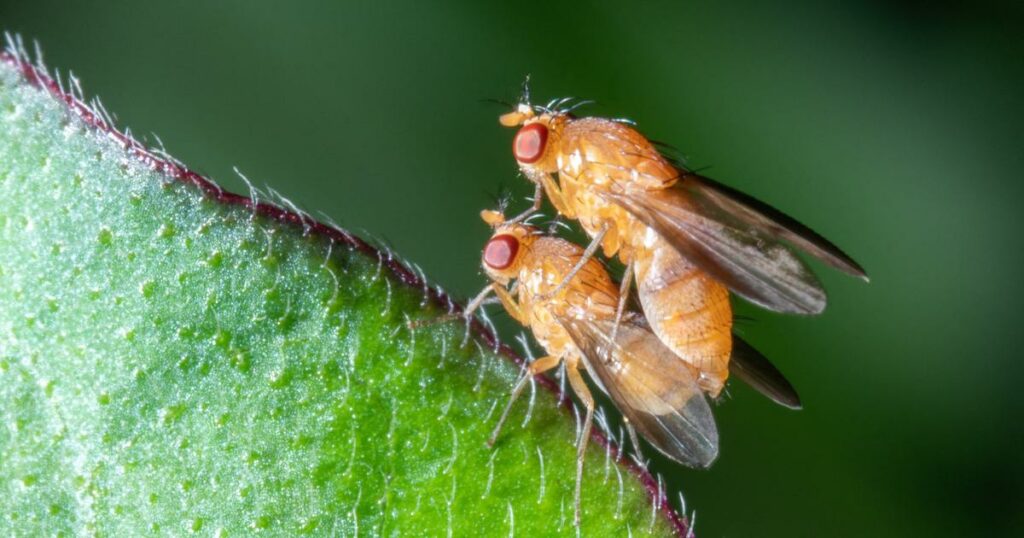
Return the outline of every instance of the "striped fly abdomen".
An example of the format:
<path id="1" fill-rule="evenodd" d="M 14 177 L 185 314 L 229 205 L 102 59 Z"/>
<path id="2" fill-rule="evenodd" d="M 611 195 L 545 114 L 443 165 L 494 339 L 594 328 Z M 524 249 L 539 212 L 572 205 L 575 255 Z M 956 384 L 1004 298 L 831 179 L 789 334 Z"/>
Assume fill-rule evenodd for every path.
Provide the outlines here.
<path id="1" fill-rule="evenodd" d="M 700 372 L 698 385 L 711 396 L 716 398 L 728 377 L 728 367 L 732 346 L 732 313 L 728 290 L 725 286 L 709 277 L 662 240 L 658 238 L 650 248 L 639 252 L 634 261 L 639 299 L 652 330 L 666 346 Z"/>

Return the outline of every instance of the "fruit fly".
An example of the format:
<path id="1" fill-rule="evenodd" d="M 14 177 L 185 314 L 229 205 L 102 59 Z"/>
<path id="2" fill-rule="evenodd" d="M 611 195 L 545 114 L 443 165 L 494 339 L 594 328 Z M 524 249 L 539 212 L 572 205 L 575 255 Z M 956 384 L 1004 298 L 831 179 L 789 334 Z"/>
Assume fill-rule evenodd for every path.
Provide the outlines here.
<path id="1" fill-rule="evenodd" d="M 537 186 L 533 208 L 509 222 L 518 222 L 539 208 L 544 192 L 560 215 L 577 220 L 592 239 L 575 271 L 600 248 L 607 257 L 618 256 L 626 266 L 618 311 L 624 308 L 631 277 L 636 279 L 639 300 L 653 330 L 669 348 L 701 369 L 701 387 L 713 396 L 718 395 L 728 374 L 732 314 L 728 299 L 728 289 L 764 308 L 784 313 L 819 314 L 826 306 L 826 295 L 816 277 L 794 251 L 794 247 L 842 271 L 867 279 L 864 270 L 840 249 L 805 226 L 760 201 L 680 167 L 662 155 L 654 144 L 624 121 L 574 116 L 561 100 L 539 108 L 524 103 L 499 119 L 504 126 L 520 127 L 513 141 L 513 153 L 524 175 Z"/>
<path id="2" fill-rule="evenodd" d="M 679 463 L 706 469 L 718 454 L 718 436 L 711 410 L 698 383 L 699 371 L 668 349 L 650 329 L 641 315 L 630 312 L 619 314 L 619 287 L 597 259 L 584 260 L 584 249 L 568 241 L 540 234 L 536 228 L 519 223 L 506 223 L 501 213 L 486 211 L 481 214 L 496 229 L 483 250 L 482 265 L 492 282 L 466 308 L 467 317 L 493 292 L 511 317 L 530 329 L 547 354 L 531 363 L 513 390 L 511 397 L 488 443 L 493 445 L 513 403 L 531 378 L 565 363 L 568 382 L 586 409 L 581 436 L 578 441 L 575 498 L 575 523 L 579 523 L 582 470 L 594 414 L 594 400 L 580 372 L 585 369 L 596 385 L 610 397 L 625 417 L 635 444 L 637 431 L 661 452 Z M 774 367 L 747 345 L 736 346 L 749 352 L 735 363 L 743 367 L 737 372 L 765 394 L 796 394 Z"/>

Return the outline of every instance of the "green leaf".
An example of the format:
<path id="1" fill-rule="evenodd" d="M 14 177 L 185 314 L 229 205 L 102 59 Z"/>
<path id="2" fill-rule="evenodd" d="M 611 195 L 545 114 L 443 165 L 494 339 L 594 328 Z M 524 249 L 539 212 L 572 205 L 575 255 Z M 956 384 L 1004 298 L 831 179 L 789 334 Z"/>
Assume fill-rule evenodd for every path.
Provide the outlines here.
<path id="1" fill-rule="evenodd" d="M 484 444 L 519 368 L 475 339 L 462 348 L 462 323 L 439 323 L 411 331 L 406 321 L 440 315 L 446 298 L 392 258 L 348 234 L 264 203 L 254 210 L 250 199 L 220 192 L 205 180 L 113 131 L 102 117 L 59 89 L 43 72 L 9 52 L 0 63 L 0 527 L 5 535 L 134 535 L 167 534 L 240 535 L 262 530 L 274 534 L 465 536 L 572 534 L 575 422 L 546 382 L 536 394 L 527 426 L 520 427 L 531 398 L 518 402 L 509 425 L 493 451 Z M 651 503 L 652 477 L 614 459 L 614 451 L 592 442 L 584 477 L 583 535 L 668 535 L 686 528 L 664 499 Z"/>

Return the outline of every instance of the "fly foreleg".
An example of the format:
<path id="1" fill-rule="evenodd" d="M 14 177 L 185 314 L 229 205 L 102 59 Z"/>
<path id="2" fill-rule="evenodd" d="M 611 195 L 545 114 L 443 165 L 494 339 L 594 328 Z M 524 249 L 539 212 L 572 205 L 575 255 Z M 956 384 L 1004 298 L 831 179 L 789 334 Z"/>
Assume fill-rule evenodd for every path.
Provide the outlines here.
<path id="1" fill-rule="evenodd" d="M 549 370 L 557 366 L 560 362 L 560 358 L 551 356 L 546 356 L 533 361 L 526 369 L 526 370 L 513 389 L 508 403 L 503 411 L 495 428 L 487 441 L 488 447 L 493 447 L 514 403 L 521 394 L 529 380 L 533 377 Z"/>
<path id="2" fill-rule="evenodd" d="M 504 221 L 509 224 L 519 223 L 540 210 L 543 202 L 544 186 L 539 182 L 535 182 L 535 193 L 534 193 L 532 206 L 528 209 L 510 220 Z"/>
<path id="3" fill-rule="evenodd" d="M 577 528 L 580 524 L 581 506 L 581 491 L 585 453 L 589 440 L 592 427 L 595 404 L 594 400 L 578 368 L 578 362 L 574 357 L 567 365 L 566 371 L 570 384 L 586 409 L 586 413 L 579 439 L 577 445 L 577 459 L 576 480 L 574 500 L 574 524 Z"/>
<path id="4" fill-rule="evenodd" d="M 409 321 L 406 325 L 411 329 L 416 329 L 434 324 L 455 320 L 461 318 L 465 321 L 466 333 L 462 345 L 464 346 L 468 341 L 470 331 L 474 312 L 485 304 L 488 304 L 488 295 L 492 292 L 493 284 L 486 287 L 468 303 L 462 313 L 449 313 L 432 318 Z"/>
<path id="5" fill-rule="evenodd" d="M 575 215 L 570 212 L 566 197 L 563 191 L 556 182 L 553 175 L 545 173 L 541 179 L 541 183 L 550 201 L 558 213 L 568 218 L 572 218 Z"/>
<path id="6" fill-rule="evenodd" d="M 495 291 L 499 286 L 493 283 L 487 286 L 470 301 L 465 308 L 462 314 L 465 324 L 465 331 L 462 348 L 468 343 L 473 319 L 473 313 L 484 304 L 489 294 Z"/>
<path id="7" fill-rule="evenodd" d="M 609 230 L 609 226 L 606 222 L 593 239 L 581 256 L 579 260 L 563 280 L 551 291 L 540 296 L 539 300 L 548 300 L 554 297 L 563 290 L 578 273 L 590 260 L 595 254 L 597 250 L 601 245 L 605 236 Z"/>
<path id="8" fill-rule="evenodd" d="M 617 338 L 617 334 L 629 296 L 630 286 L 633 275 L 634 262 L 631 258 L 627 265 L 620 284 L 619 295 L 619 299 L 616 311 L 615 321 L 612 329 L 610 341 L 614 343 Z"/>
<path id="9" fill-rule="evenodd" d="M 524 326 L 528 326 L 530 321 L 526 311 L 522 307 L 513 296 L 511 291 L 502 286 L 496 284 L 492 284 L 492 288 L 506 310 L 511 317 Z M 519 285 L 518 282 L 514 285 Z"/>

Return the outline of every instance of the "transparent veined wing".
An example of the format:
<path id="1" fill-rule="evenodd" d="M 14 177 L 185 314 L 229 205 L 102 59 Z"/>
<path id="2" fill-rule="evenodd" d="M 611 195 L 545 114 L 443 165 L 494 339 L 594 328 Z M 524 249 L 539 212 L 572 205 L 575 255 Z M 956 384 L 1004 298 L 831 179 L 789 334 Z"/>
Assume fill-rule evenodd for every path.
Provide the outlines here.
<path id="1" fill-rule="evenodd" d="M 798 394 L 795 389 L 777 368 L 755 348 L 734 334 L 732 350 L 729 366 L 730 372 L 763 395 L 782 406 L 792 409 L 801 409 L 802 405 Z"/>
<path id="2" fill-rule="evenodd" d="M 641 324 L 629 319 L 624 319 L 617 331 L 615 341 L 610 340 L 614 321 L 593 321 L 574 319 L 563 319 L 559 321 L 565 327 L 580 350 L 587 370 L 641 435 L 666 456 L 685 465 L 702 468 L 709 467 L 718 455 L 718 433 L 710 407 L 696 383 L 696 372 L 664 346 L 652 332 Z"/>
<path id="3" fill-rule="evenodd" d="M 783 240 L 828 265 L 850 275 L 867 280 L 866 271 L 854 260 L 837 246 L 805 225 L 768 204 L 742 192 L 705 177 L 694 174 L 686 173 L 682 182 L 684 187 L 711 200 L 731 214 L 772 236 Z"/>
<path id="4" fill-rule="evenodd" d="M 835 246 L 802 224 L 761 202 L 702 177 L 690 174 L 669 188 L 658 190 L 629 190 L 604 194 L 654 230 L 682 254 L 739 295 L 765 308 L 784 313 L 817 314 L 824 310 L 827 300 L 826 294 L 817 278 L 789 245 L 795 246 L 830 265 L 864 278 L 864 270 Z"/>

